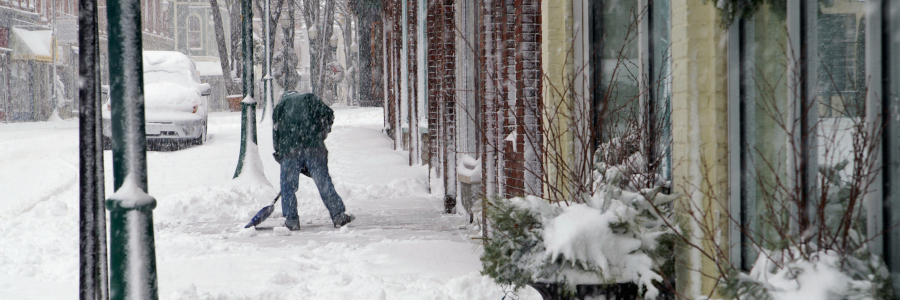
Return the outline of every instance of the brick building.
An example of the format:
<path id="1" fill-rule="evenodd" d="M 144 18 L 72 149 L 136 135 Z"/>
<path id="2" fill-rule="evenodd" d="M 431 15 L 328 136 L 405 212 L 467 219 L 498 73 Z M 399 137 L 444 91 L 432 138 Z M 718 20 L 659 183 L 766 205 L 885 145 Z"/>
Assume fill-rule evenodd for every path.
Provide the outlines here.
<path id="1" fill-rule="evenodd" d="M 540 123 L 541 92 L 540 51 L 540 2 L 531 0 L 507 1 L 383 1 L 383 24 L 385 107 L 385 129 L 394 139 L 396 148 L 409 150 L 411 164 L 424 163 L 431 167 L 431 179 L 441 186 L 447 210 L 453 210 L 460 198 L 465 198 L 464 202 L 485 194 L 507 197 L 541 193 Z M 458 162 L 481 161 L 484 180 L 473 181 L 457 172 Z"/>

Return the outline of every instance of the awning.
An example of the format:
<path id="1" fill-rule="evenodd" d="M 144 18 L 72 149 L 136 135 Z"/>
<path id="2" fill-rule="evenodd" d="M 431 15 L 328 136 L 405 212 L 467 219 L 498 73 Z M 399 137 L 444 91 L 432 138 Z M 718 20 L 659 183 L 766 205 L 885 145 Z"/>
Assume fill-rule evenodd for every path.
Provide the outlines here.
<path id="1" fill-rule="evenodd" d="M 11 47 L 14 51 L 12 59 L 17 60 L 33 60 L 51 62 L 52 60 L 51 52 L 52 46 L 52 31 L 46 30 L 31 31 L 19 28 L 12 28 L 12 32 Z"/>

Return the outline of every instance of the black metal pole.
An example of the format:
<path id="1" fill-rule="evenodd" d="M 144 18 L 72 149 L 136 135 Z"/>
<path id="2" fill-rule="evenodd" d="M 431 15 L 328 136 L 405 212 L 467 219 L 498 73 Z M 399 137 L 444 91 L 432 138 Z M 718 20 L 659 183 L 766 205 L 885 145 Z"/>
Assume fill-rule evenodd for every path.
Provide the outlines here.
<path id="1" fill-rule="evenodd" d="M 110 217 L 109 269 L 110 273 L 109 295 L 111 299 L 158 299 L 158 292 L 152 211 L 156 206 L 156 200 L 148 194 L 145 127 L 141 16 L 141 0 L 107 0 L 107 6 L 111 117 L 112 149 L 114 193 L 106 202 Z"/>
<path id="2" fill-rule="evenodd" d="M 100 114 L 100 80 L 98 22 L 96 1 L 79 1 L 79 74 L 83 81 L 79 91 L 80 169 L 80 225 L 79 237 L 80 241 L 79 280 L 79 299 L 86 300 L 108 299 L 105 235 L 104 183 L 103 154 L 100 142 L 101 127 Z"/>
<path id="3" fill-rule="evenodd" d="M 241 103 L 242 110 L 241 141 L 238 164 L 233 177 L 236 178 L 243 172 L 243 164 L 246 157 L 246 151 L 248 142 L 252 141 L 253 144 L 257 144 L 256 113 L 256 101 L 252 98 L 254 93 L 253 51 L 254 46 L 252 36 L 252 21 L 253 17 L 251 0 L 241 0 L 242 24 L 242 66 L 243 93 L 244 99 Z"/>

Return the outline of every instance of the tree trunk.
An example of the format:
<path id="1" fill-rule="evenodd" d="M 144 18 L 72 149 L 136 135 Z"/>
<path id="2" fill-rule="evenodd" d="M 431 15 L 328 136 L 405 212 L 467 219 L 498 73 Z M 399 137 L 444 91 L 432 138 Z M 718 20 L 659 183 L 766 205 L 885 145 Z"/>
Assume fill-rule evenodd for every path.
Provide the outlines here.
<path id="1" fill-rule="evenodd" d="M 222 71 L 228 96 L 240 93 L 240 88 L 232 79 L 231 74 L 230 59 L 228 55 L 224 33 L 224 30 L 219 7 L 217 0 L 209 0 L 212 11 L 214 23 L 216 39 Z"/>
<path id="2" fill-rule="evenodd" d="M 285 0 L 271 0 L 275 3 L 270 3 L 269 12 L 270 24 L 264 24 L 261 26 L 269 26 L 270 37 L 267 42 L 264 35 L 262 38 L 264 43 L 269 44 L 263 47 L 263 49 L 268 49 L 269 55 L 262 54 L 262 58 L 270 61 L 263 61 L 262 66 L 271 66 L 272 62 L 270 58 L 274 57 L 274 50 L 276 31 L 277 27 Z M 253 2 L 257 10 L 262 13 L 262 19 L 264 23 L 266 11 L 264 0 Z M 263 98 L 264 107 L 268 107 L 268 98 L 264 96 Z M 262 77 L 274 74 L 268 74 L 270 70 L 264 69 Z M 263 29 L 262 34 L 265 34 L 265 27 Z M 267 108 L 265 113 L 268 113 Z M 267 92 L 271 93 L 273 92 L 269 91 Z"/>
<path id="3" fill-rule="evenodd" d="M 333 33 L 334 15 L 334 11 L 335 5 L 333 1 L 327 1 L 324 8 L 324 13 L 322 16 L 325 20 L 321 23 L 323 28 L 320 28 L 315 51 L 323 55 L 318 61 L 310 63 L 318 65 L 316 77 L 312 77 L 317 81 L 316 86 L 319 90 L 325 86 L 325 67 L 327 63 L 334 59 L 330 47 L 329 40 Z M 316 90 L 315 92 L 321 95 L 325 91 Z"/>
<path id="4" fill-rule="evenodd" d="M 324 7 L 319 6 L 321 3 L 317 1 L 304 1 L 303 17 L 308 28 L 314 26 L 318 29 L 318 34 L 316 38 L 310 40 L 310 80 L 313 92 L 319 95 L 323 92 L 321 90 L 325 80 L 325 75 L 324 70 L 325 66 L 332 58 L 330 46 L 328 42 L 333 32 L 334 16 L 335 5 L 334 1 L 326 1 Z"/>
<path id="5" fill-rule="evenodd" d="M 296 52 L 294 48 L 295 29 L 295 6 L 293 1 L 288 2 L 287 17 L 290 22 L 288 27 L 283 28 L 283 52 L 282 57 L 284 61 L 282 65 L 283 69 L 280 70 L 283 81 L 279 84 L 286 90 L 295 90 L 299 80 L 296 71 L 296 67 L 297 63 L 296 58 Z"/>
<path id="6" fill-rule="evenodd" d="M 309 75 L 311 92 L 315 94 L 317 90 L 318 66 L 317 61 L 319 57 L 316 45 L 317 45 L 318 37 L 315 39 L 308 38 L 310 65 L 310 70 Z M 303 2 L 303 18 L 308 30 L 313 27 L 318 26 L 319 16 L 319 3 L 316 1 L 307 1 L 309 0 Z"/>
<path id="7" fill-rule="evenodd" d="M 231 43 L 231 50 L 232 48 L 231 59 L 232 65 L 234 69 L 229 71 L 233 71 L 233 74 L 242 74 L 242 64 L 240 63 L 241 59 L 241 26 L 240 28 L 241 20 L 241 11 L 240 0 L 230 0 L 230 11 Z M 224 73 L 227 70 L 223 70 Z M 239 92 L 234 94 L 240 94 Z"/>

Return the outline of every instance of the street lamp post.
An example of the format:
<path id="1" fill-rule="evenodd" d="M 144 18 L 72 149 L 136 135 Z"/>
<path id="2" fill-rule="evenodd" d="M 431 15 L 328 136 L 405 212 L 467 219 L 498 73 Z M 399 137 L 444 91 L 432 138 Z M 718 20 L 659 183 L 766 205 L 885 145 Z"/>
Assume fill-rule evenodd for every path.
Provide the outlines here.
<path id="1" fill-rule="evenodd" d="M 107 2 L 112 145 L 114 184 L 115 193 L 105 202 L 110 213 L 109 272 L 109 299 L 158 299 L 152 210 L 156 207 L 156 200 L 147 193 L 147 173 L 142 56 L 140 0 L 110 0 Z"/>
<path id="2" fill-rule="evenodd" d="M 359 101 L 359 95 L 358 80 L 359 66 L 358 57 L 359 47 L 357 42 L 354 39 L 351 45 L 350 44 L 351 58 L 350 58 L 353 62 L 353 68 L 354 72 L 351 75 L 352 82 L 351 84 L 353 99 L 354 104 L 358 107 Z"/>
<path id="3" fill-rule="evenodd" d="M 253 62 L 252 15 L 252 8 L 250 0 L 243 0 L 241 3 L 242 21 L 242 69 L 243 93 L 244 99 L 241 103 L 242 111 L 241 136 L 241 145 L 237 167 L 233 178 L 239 177 L 242 172 L 247 150 L 248 142 L 257 143 L 256 116 L 256 102 L 252 96 L 254 87 L 253 82 Z"/>
<path id="4" fill-rule="evenodd" d="M 79 299 L 102 300 L 108 299 L 108 282 L 106 230 L 106 216 L 104 208 L 104 181 L 103 152 L 101 144 L 101 120 L 99 38 L 95 33 L 98 29 L 98 6 L 96 1 L 79 1 L 80 16 L 78 21 L 79 59 L 78 69 L 82 83 L 79 87 L 79 168 L 80 172 L 79 183 L 79 230 Z"/>
<path id="5" fill-rule="evenodd" d="M 333 30 L 332 35 L 329 40 L 329 44 L 330 44 L 332 52 L 332 58 L 334 62 L 338 62 L 337 54 L 336 50 L 338 45 L 339 40 L 335 30 Z M 332 79 L 331 85 L 332 93 L 332 99 L 330 99 L 331 103 L 337 103 L 337 81 Z M 327 70 L 330 71 L 332 70 Z"/>

